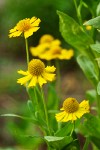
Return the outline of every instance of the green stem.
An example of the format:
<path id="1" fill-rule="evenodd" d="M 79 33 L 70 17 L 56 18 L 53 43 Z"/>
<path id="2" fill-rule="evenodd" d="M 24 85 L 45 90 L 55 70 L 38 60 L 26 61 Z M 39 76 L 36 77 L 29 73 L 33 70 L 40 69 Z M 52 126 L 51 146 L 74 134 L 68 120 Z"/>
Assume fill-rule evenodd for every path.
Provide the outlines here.
<path id="1" fill-rule="evenodd" d="M 27 38 L 25 39 L 26 51 L 27 62 L 27 66 L 29 62 L 29 55 L 28 46 L 28 42 Z"/>
<path id="2" fill-rule="evenodd" d="M 44 97 L 44 94 L 42 88 L 41 89 L 42 101 L 43 103 L 45 116 L 46 121 L 49 133 L 51 135 L 50 127 L 49 127 L 48 114 L 46 105 Z"/>
<path id="3" fill-rule="evenodd" d="M 77 4 L 76 0 L 73 0 L 75 7 L 77 15 L 77 17 L 79 21 L 79 22 L 82 26 L 82 22 L 81 11 L 80 13 L 82 5 L 82 0 L 80 2 L 80 8 L 79 10 Z"/>
<path id="4" fill-rule="evenodd" d="M 57 90 L 59 94 L 60 99 L 61 97 L 61 80 L 60 67 L 58 60 L 55 60 L 56 69 L 57 77 Z"/>
<path id="5" fill-rule="evenodd" d="M 88 150 L 88 146 L 90 141 L 88 137 L 87 137 L 84 145 L 82 150 Z"/>
<path id="6" fill-rule="evenodd" d="M 73 125 L 72 131 L 71 131 L 70 135 L 71 137 L 75 128 L 75 122 L 74 120 Z"/>

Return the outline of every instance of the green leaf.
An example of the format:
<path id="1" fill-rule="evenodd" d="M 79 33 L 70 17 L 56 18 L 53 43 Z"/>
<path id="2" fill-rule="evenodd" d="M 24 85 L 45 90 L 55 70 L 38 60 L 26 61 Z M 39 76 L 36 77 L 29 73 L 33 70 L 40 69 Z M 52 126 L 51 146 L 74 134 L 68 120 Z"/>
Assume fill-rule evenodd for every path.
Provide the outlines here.
<path id="1" fill-rule="evenodd" d="M 68 122 L 65 126 L 58 130 L 55 134 L 55 136 L 66 136 L 70 134 L 72 130 L 73 126 L 74 125 L 70 122 Z"/>
<path id="2" fill-rule="evenodd" d="M 79 65 L 88 79 L 95 85 L 97 85 L 98 81 L 97 72 L 95 67 L 92 61 L 90 60 L 86 57 L 82 55 L 80 55 L 77 57 L 77 61 Z"/>
<path id="3" fill-rule="evenodd" d="M 30 100 L 28 100 L 27 104 L 29 109 L 32 114 L 36 113 L 35 112 L 32 101 Z"/>
<path id="4" fill-rule="evenodd" d="M 85 131 L 86 129 L 87 136 L 91 136 L 96 137 L 100 139 L 100 119 L 95 116 L 91 115 L 92 114 L 88 114 L 85 116 L 87 119 L 84 123 Z"/>
<path id="5" fill-rule="evenodd" d="M 90 104 L 92 104 L 96 99 L 97 93 L 96 95 L 96 90 L 93 89 L 91 90 L 86 91 L 86 99 L 88 99 Z"/>
<path id="6" fill-rule="evenodd" d="M 100 95 L 100 80 L 97 86 L 97 91 L 98 95 Z"/>
<path id="7" fill-rule="evenodd" d="M 27 121 L 33 122 L 34 124 L 38 124 L 37 120 L 36 120 L 32 118 L 27 117 L 14 114 L 1 114 L 0 116 L 3 117 L 15 117 L 26 120 Z"/>
<path id="8" fill-rule="evenodd" d="M 95 43 L 97 44 L 92 44 L 90 45 L 91 49 L 95 51 L 99 54 L 100 54 L 100 43 Z"/>
<path id="9" fill-rule="evenodd" d="M 73 141 L 72 137 L 68 136 L 63 137 L 49 136 L 45 136 L 44 138 L 51 148 L 56 148 L 54 149 L 60 150 L 67 145 Z"/>
<path id="10" fill-rule="evenodd" d="M 100 16 L 97 17 L 92 19 L 84 23 L 84 25 L 90 25 L 94 27 L 95 28 L 100 29 Z"/>
<path id="11" fill-rule="evenodd" d="M 54 110 L 58 109 L 59 99 L 58 95 L 57 94 L 55 86 L 56 86 L 55 83 L 49 83 L 48 86 L 48 90 L 47 101 L 47 105 L 48 109 L 50 109 Z"/>
<path id="12" fill-rule="evenodd" d="M 66 14 L 62 13 L 64 12 L 57 11 L 57 13 L 59 16 L 60 24 L 59 22 L 60 26 L 60 31 L 62 35 L 66 42 L 67 42 L 75 48 L 79 50 L 81 54 L 82 53 L 86 55 L 91 55 L 89 51 L 88 52 L 89 45 L 93 43 L 93 39 L 83 31 L 82 27 L 72 18 Z"/>
<path id="13" fill-rule="evenodd" d="M 96 12 L 97 16 L 100 16 L 100 1 L 99 4 L 98 4 Z"/>

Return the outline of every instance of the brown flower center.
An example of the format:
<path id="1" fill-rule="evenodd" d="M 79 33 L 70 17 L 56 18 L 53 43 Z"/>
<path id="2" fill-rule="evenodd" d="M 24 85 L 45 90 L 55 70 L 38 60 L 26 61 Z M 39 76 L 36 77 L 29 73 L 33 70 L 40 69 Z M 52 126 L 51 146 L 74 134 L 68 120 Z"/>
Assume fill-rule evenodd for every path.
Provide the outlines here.
<path id="1" fill-rule="evenodd" d="M 67 98 L 63 103 L 63 107 L 66 112 L 69 113 L 73 113 L 78 110 L 79 106 L 79 105 L 78 101 L 74 98 Z"/>
<path id="2" fill-rule="evenodd" d="M 41 75 L 44 71 L 45 67 L 44 63 L 40 60 L 38 59 L 34 59 L 30 61 L 28 65 L 28 69 L 29 73 L 33 75 L 33 76 L 37 76 Z"/>

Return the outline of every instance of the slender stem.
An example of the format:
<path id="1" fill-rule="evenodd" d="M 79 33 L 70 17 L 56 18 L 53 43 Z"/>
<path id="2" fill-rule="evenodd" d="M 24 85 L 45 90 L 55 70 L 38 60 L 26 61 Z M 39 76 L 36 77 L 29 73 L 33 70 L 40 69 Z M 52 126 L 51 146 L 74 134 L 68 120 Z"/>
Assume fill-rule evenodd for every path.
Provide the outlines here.
<path id="1" fill-rule="evenodd" d="M 57 71 L 57 86 L 58 88 L 57 89 L 60 97 L 61 99 L 61 79 L 60 70 L 60 66 L 58 60 L 55 60 L 55 63 Z"/>
<path id="2" fill-rule="evenodd" d="M 88 150 L 88 146 L 90 141 L 88 137 L 87 137 L 84 145 L 82 150 Z"/>
<path id="3" fill-rule="evenodd" d="M 82 0 L 80 2 L 80 8 L 79 10 L 77 4 L 76 0 L 73 0 L 75 7 L 78 19 L 79 19 L 79 22 L 82 26 L 82 19 L 80 11 L 82 6 Z"/>
<path id="4" fill-rule="evenodd" d="M 75 128 L 75 122 L 74 120 L 73 125 L 72 131 L 71 131 L 70 135 L 71 137 Z"/>
<path id="5" fill-rule="evenodd" d="M 25 39 L 26 51 L 27 62 L 27 66 L 29 62 L 29 55 L 28 46 L 28 42 L 27 38 Z"/>
<path id="6" fill-rule="evenodd" d="M 46 105 L 44 97 L 44 94 L 42 88 L 41 89 L 42 101 L 43 101 L 44 111 L 46 120 L 49 133 L 51 135 L 50 127 L 49 127 L 48 114 Z"/>

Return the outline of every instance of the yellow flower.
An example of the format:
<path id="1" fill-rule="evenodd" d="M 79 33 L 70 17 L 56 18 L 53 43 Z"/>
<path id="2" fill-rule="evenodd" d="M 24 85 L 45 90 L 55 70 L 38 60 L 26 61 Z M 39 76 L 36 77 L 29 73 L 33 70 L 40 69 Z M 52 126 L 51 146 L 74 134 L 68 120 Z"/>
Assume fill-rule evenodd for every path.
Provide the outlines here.
<path id="1" fill-rule="evenodd" d="M 15 27 L 9 31 L 9 35 L 10 39 L 12 37 L 17 37 L 21 35 L 22 35 L 23 32 L 25 39 L 34 34 L 32 33 L 35 32 L 41 27 L 38 27 L 40 22 L 42 21 L 38 18 L 38 19 L 35 17 L 30 18 L 32 19 L 27 18 L 20 21 L 19 21 Z"/>
<path id="2" fill-rule="evenodd" d="M 72 121 L 72 122 L 78 118 L 81 118 L 85 113 L 89 113 L 89 102 L 87 100 L 83 100 L 79 105 L 78 101 L 74 98 L 67 98 L 63 103 L 63 107 L 59 110 L 61 110 L 63 111 L 57 114 L 56 113 L 56 117 L 55 115 L 57 121 L 60 122 L 66 122 L 70 120 Z"/>
<path id="3" fill-rule="evenodd" d="M 51 35 L 43 35 L 45 36 L 41 37 L 39 44 L 40 43 L 38 46 L 34 47 L 30 47 L 30 51 L 33 57 L 34 56 L 39 56 L 37 57 L 41 58 L 40 55 L 43 54 L 49 50 L 56 46 L 59 46 L 61 44 L 60 40 L 56 39 L 54 41 L 51 37 L 53 36 L 49 37 Z"/>
<path id="4" fill-rule="evenodd" d="M 68 60 L 72 58 L 71 57 L 75 54 L 74 53 L 72 49 L 69 50 L 63 49 L 59 46 L 55 46 L 50 49 L 51 50 L 46 51 L 39 56 L 41 59 L 51 60 L 54 59 L 62 59 L 60 60 L 64 59 Z"/>
<path id="5" fill-rule="evenodd" d="M 42 85 L 47 83 L 47 81 L 53 81 L 55 78 L 55 74 L 52 73 L 54 72 L 56 68 L 53 66 L 47 66 L 45 69 L 45 66 L 43 62 L 41 60 L 37 59 L 33 59 L 29 62 L 28 67 L 28 71 L 24 71 L 22 70 L 18 71 L 18 73 L 24 75 L 24 77 L 23 77 L 19 79 L 18 79 L 17 83 L 21 83 L 19 84 L 23 85 L 27 83 L 28 83 L 28 87 L 32 87 L 36 86 L 37 82 L 40 86 L 41 88 L 42 86 Z"/>
<path id="6" fill-rule="evenodd" d="M 86 25 L 86 30 L 91 30 L 92 28 L 92 26 L 88 25 Z"/>

